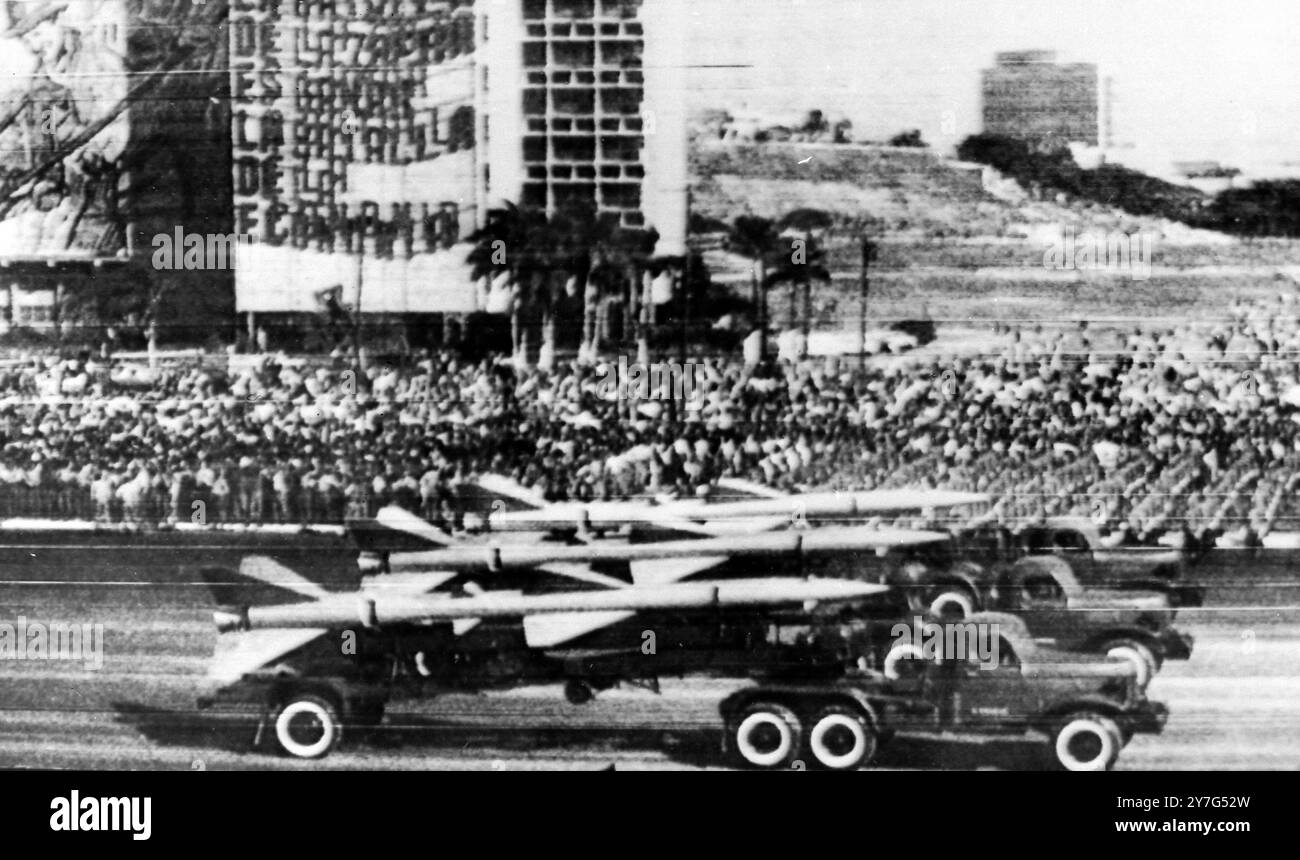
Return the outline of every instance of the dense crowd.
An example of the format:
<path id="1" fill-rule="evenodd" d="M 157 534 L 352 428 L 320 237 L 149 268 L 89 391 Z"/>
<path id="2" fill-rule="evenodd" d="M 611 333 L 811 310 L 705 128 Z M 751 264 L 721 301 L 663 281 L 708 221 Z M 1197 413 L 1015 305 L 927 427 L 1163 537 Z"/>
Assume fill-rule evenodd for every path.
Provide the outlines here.
<path id="1" fill-rule="evenodd" d="M 1295 516 L 1293 495 L 1300 473 L 1300 311 L 1285 296 L 1274 302 L 1233 305 L 1222 318 L 1164 329 L 1013 331 L 989 341 L 995 346 L 960 358 L 932 352 L 869 362 L 819 359 L 748 366 L 734 360 L 706 360 L 683 368 L 692 384 L 684 391 L 610 387 L 609 366 L 569 364 L 519 374 L 504 359 L 467 362 L 445 353 L 420 353 L 396 362 L 266 355 L 219 366 L 212 360 L 148 370 L 92 358 L 23 357 L 0 369 L 0 517 L 49 516 L 136 522 L 268 523 L 340 522 L 394 502 L 454 529 L 470 506 L 466 485 L 479 473 L 502 473 L 554 500 L 616 499 L 644 495 L 704 496 L 726 475 L 788 490 L 930 486 L 986 491 L 996 499 L 995 513 L 1011 520 L 1074 513 L 1145 539 L 1183 524 L 1194 532 L 1240 529 L 1260 534 Z"/>

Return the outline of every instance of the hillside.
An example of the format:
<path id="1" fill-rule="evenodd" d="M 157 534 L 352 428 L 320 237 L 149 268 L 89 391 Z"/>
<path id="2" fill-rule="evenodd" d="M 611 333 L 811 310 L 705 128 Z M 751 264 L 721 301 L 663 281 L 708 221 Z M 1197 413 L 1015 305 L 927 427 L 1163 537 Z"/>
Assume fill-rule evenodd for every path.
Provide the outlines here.
<path id="1" fill-rule="evenodd" d="M 1068 201 L 1061 195 L 1042 200 L 990 168 L 940 157 L 926 149 L 824 144 L 710 144 L 697 145 L 692 152 L 693 213 L 729 222 L 742 213 L 775 218 L 803 207 L 827 210 L 836 222 L 828 238 L 830 266 L 836 277 L 833 287 L 814 296 L 814 326 L 836 327 L 858 316 L 858 236 L 868 232 L 880 241 L 880 255 L 872 270 L 870 314 L 877 322 L 927 315 L 939 321 L 1018 320 L 1056 325 L 1082 319 L 1117 322 L 1160 317 L 1169 313 L 1212 317 L 1229 299 L 1295 289 L 1294 272 L 1300 272 L 1300 242 L 1282 239 L 1247 241 L 1161 218 L 1132 215 L 1111 207 Z M 1076 236 L 1110 237 L 1133 233 L 1150 241 L 1150 276 L 1136 280 L 1130 271 L 1058 271 L 1044 267 L 1044 254 L 1068 229 Z M 747 262 L 719 252 L 709 256 L 720 280 L 749 281 Z M 779 288 L 770 298 L 774 320 L 788 320 L 788 292 Z"/>

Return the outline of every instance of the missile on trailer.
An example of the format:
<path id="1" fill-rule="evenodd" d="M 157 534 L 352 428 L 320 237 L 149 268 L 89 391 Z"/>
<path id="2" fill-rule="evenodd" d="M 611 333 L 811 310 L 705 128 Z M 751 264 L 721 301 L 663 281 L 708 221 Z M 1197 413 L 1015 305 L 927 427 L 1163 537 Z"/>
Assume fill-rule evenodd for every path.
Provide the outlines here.
<path id="1" fill-rule="evenodd" d="M 879 552 L 898 547 L 922 545 L 948 541 L 950 536 L 940 532 L 849 526 L 712 538 L 657 542 L 633 545 L 597 542 L 578 546 L 568 546 L 542 543 L 526 544 L 493 543 L 452 547 L 423 551 L 391 553 L 388 565 L 391 571 L 422 569 L 449 570 L 497 570 L 571 562 L 587 564 L 593 563 L 715 556 L 786 556 L 797 557 L 822 553 L 853 552 Z"/>
<path id="2" fill-rule="evenodd" d="M 813 518 L 861 517 L 891 513 L 902 513 L 986 503 L 990 500 L 988 494 L 941 490 L 878 490 L 846 493 L 826 492 L 795 495 L 785 498 L 762 499 L 713 503 L 694 501 L 676 503 L 674 514 L 703 520 L 754 516 L 797 515 Z"/>
<path id="3" fill-rule="evenodd" d="M 533 510 L 502 511 L 489 515 L 492 529 L 532 531 L 577 525 L 598 529 L 608 529 L 630 524 L 672 525 L 673 520 L 704 521 L 749 518 L 783 517 L 823 519 L 847 519 L 982 504 L 990 500 L 988 494 L 941 490 L 878 490 L 858 492 L 820 492 L 782 497 L 711 503 L 692 500 L 653 504 L 638 502 L 611 502 L 587 504 L 560 503 Z"/>
<path id="4" fill-rule="evenodd" d="M 730 608 L 849 601 L 869 597 L 887 590 L 887 586 L 843 580 L 774 577 L 654 586 L 636 586 L 608 590 L 528 595 L 512 592 L 492 592 L 464 597 L 434 594 L 417 595 L 349 594 L 330 595 L 320 600 L 284 605 L 222 609 L 213 614 L 220 632 L 276 628 L 335 628 L 358 624 L 371 628 L 382 625 L 477 618 L 520 617 L 544 613 Z"/>

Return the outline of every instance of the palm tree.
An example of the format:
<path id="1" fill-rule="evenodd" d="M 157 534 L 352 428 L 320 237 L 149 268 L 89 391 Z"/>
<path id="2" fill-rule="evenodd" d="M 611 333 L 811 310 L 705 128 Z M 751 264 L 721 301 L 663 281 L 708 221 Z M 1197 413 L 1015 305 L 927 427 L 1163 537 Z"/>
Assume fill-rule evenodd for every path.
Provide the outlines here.
<path id="1" fill-rule="evenodd" d="M 589 361 L 594 360 L 597 354 L 601 337 L 603 314 L 602 302 L 604 291 L 617 281 L 615 258 L 615 229 L 608 219 L 596 217 L 592 210 L 583 226 L 587 231 L 584 241 L 587 256 L 583 287 L 583 320 L 579 358 Z"/>
<path id="2" fill-rule="evenodd" d="M 627 294 L 628 319 L 634 332 L 637 346 L 637 361 L 644 366 L 649 364 L 649 339 L 650 322 L 649 315 L 652 302 L 645 284 L 644 275 L 651 261 L 659 237 L 654 229 L 628 228 L 619 230 L 616 234 L 615 243 L 620 261 L 623 265 Z"/>
<path id="3" fill-rule="evenodd" d="M 772 219 L 756 216 L 739 216 L 732 225 L 728 241 L 728 249 L 752 260 L 751 299 L 759 314 L 755 327 L 760 333 L 760 357 L 766 357 L 767 300 L 766 292 L 768 264 L 776 258 L 781 241 Z"/>
<path id="4" fill-rule="evenodd" d="M 582 203 L 569 204 L 550 218 L 540 210 L 509 205 L 491 212 L 484 227 L 469 237 L 474 246 L 467 257 L 474 281 L 486 277 L 491 281 L 507 272 L 513 294 L 511 305 L 512 344 L 516 360 L 522 366 L 527 360 L 533 320 L 539 320 L 542 339 L 538 363 L 544 368 L 552 367 L 557 349 L 560 310 L 565 289 L 571 280 L 585 296 L 583 348 L 587 352 L 596 341 L 594 319 L 599 307 L 601 278 L 593 275 L 595 243 L 602 243 L 605 255 L 612 259 L 619 253 L 620 246 L 609 231 L 602 231 L 593 206 Z"/>
<path id="5" fill-rule="evenodd" d="M 468 237 L 473 246 L 467 258 L 474 281 L 486 278 L 491 285 L 505 273 L 511 290 L 511 328 L 512 350 L 518 367 L 527 362 L 526 334 L 523 313 L 529 302 L 537 267 L 537 246 L 546 240 L 537 234 L 544 229 L 545 216 L 507 203 L 504 207 L 489 212 L 484 226 Z"/>
<path id="6" fill-rule="evenodd" d="M 791 255 L 791 291 L 790 326 L 792 330 L 798 323 L 799 313 L 797 291 L 801 286 L 803 291 L 803 302 L 801 331 L 806 341 L 809 331 L 811 316 L 811 284 L 814 279 L 829 281 L 830 277 L 824 265 L 826 255 L 816 237 L 823 236 L 834 225 L 834 218 L 830 213 L 819 209 L 804 207 L 790 211 L 780 220 L 778 227 L 784 235 L 793 235 L 803 240 L 803 253 Z"/>
<path id="7" fill-rule="evenodd" d="M 608 337 L 609 321 L 603 318 L 605 297 L 613 292 L 624 296 L 624 338 L 629 330 L 635 330 L 639 351 L 648 357 L 648 329 L 641 315 L 643 289 L 641 275 L 651 259 L 659 235 L 652 229 L 624 228 L 607 219 L 595 219 L 589 227 L 591 263 L 585 295 L 583 356 L 589 359 L 595 358 L 602 337 Z"/>
<path id="8" fill-rule="evenodd" d="M 830 229 L 834 223 L 834 218 L 830 213 L 824 210 L 808 207 L 801 207 L 791 211 L 781 218 L 777 225 L 778 230 L 783 231 L 791 230 L 801 232 L 823 232 Z"/>
<path id="9" fill-rule="evenodd" d="M 597 234 L 595 226 L 597 222 L 594 207 L 586 203 L 574 203 L 557 212 L 550 220 L 545 241 L 546 246 L 545 256 L 549 260 L 548 275 L 542 295 L 542 317 L 543 343 L 539 364 L 546 370 L 553 363 L 557 345 L 560 307 L 566 287 L 572 281 L 576 290 L 582 291 L 584 296 L 591 283 L 593 237 Z"/>
<path id="10" fill-rule="evenodd" d="M 540 317 L 543 331 L 554 304 L 553 282 L 554 268 L 554 253 L 557 243 L 554 227 L 543 211 L 532 209 L 522 209 L 519 225 L 522 251 L 514 273 L 515 285 L 512 306 L 512 327 L 516 366 L 524 369 L 529 365 L 530 348 L 535 321 Z M 553 360 L 553 350 L 547 361 Z"/>
<path id="11" fill-rule="evenodd" d="M 831 275 L 824 265 L 825 252 L 812 234 L 787 231 L 782 236 L 783 252 L 777 255 L 775 265 L 770 271 L 764 286 L 764 294 L 772 287 L 780 283 L 787 283 L 790 287 L 789 329 L 800 328 L 806 342 L 809 333 L 811 314 L 811 285 L 814 280 L 830 281 Z M 799 308 L 799 292 L 803 293 L 803 313 Z M 784 249 L 790 249 L 790 253 L 784 253 Z"/>

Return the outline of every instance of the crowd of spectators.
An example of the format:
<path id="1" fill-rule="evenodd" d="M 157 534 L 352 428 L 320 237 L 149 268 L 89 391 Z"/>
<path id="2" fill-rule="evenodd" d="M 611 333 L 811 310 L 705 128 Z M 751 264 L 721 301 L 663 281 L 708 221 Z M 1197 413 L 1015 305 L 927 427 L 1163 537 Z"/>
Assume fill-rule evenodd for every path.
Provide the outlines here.
<path id="1" fill-rule="evenodd" d="M 856 361 L 830 358 L 747 366 L 734 359 L 706 359 L 679 369 L 689 383 L 649 391 L 608 386 L 608 367 L 571 363 L 518 374 L 506 360 L 464 361 L 451 354 L 426 352 L 387 362 L 266 355 L 219 363 L 215 357 L 153 369 L 91 358 L 19 357 L 0 367 L 0 517 L 65 517 L 109 522 L 336 523 L 395 502 L 451 529 L 460 527 L 475 474 L 503 473 L 553 500 L 617 499 L 645 495 L 706 496 L 722 476 L 741 477 L 787 491 L 915 486 L 976 490 L 993 494 L 996 514 L 1012 519 L 1074 513 L 1147 539 L 1166 529 L 1269 531 L 1297 515 L 1292 501 L 1300 469 L 1300 308 L 1284 296 L 1274 301 L 1234 305 L 1220 318 L 1164 328 L 1094 331 L 1086 327 L 1008 332 L 975 354 L 881 358 L 861 368 Z"/>

